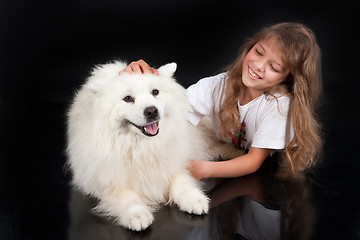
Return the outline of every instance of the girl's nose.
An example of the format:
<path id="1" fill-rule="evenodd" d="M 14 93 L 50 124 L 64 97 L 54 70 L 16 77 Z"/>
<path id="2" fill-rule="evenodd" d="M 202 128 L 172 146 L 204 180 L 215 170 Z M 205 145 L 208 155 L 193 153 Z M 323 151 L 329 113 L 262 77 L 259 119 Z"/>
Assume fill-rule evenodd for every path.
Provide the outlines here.
<path id="1" fill-rule="evenodd" d="M 254 64 L 257 71 L 262 72 L 265 70 L 265 65 L 266 65 L 265 61 L 259 61 Z"/>

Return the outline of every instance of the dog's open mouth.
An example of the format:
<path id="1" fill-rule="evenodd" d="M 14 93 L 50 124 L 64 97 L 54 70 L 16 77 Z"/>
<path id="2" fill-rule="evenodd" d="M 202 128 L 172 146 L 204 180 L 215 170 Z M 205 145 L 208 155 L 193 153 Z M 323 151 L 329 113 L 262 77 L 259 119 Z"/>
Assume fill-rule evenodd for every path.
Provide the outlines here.
<path id="1" fill-rule="evenodd" d="M 159 126 L 158 128 L 159 122 L 153 122 L 144 126 L 139 126 L 129 121 L 130 125 L 131 124 L 140 130 L 145 135 L 150 137 L 155 136 L 159 133 Z"/>

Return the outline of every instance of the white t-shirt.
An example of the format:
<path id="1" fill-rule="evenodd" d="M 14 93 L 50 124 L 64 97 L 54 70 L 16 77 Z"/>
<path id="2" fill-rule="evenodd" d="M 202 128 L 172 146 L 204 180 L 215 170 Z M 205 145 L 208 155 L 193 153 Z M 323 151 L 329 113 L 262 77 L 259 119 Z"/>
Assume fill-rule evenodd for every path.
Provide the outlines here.
<path id="1" fill-rule="evenodd" d="M 232 142 L 239 147 L 245 149 L 250 149 L 250 147 L 274 149 L 279 150 L 285 148 L 286 132 L 287 116 L 290 100 L 289 96 L 282 96 L 278 94 L 274 96 L 268 96 L 263 94 L 245 105 L 238 104 L 241 120 L 241 128 L 232 132 L 232 136 L 225 138 L 222 137 L 220 131 L 220 122 L 218 116 L 221 103 L 221 92 L 226 83 L 227 73 L 222 73 L 215 76 L 204 78 L 200 80 L 195 84 L 191 85 L 187 90 L 187 94 L 191 105 L 191 109 L 189 115 L 189 121 L 196 126 L 202 118 L 207 115 L 211 119 L 218 137 L 220 139 L 227 142 Z M 291 126 L 291 133 L 290 140 L 293 136 L 293 130 Z"/>

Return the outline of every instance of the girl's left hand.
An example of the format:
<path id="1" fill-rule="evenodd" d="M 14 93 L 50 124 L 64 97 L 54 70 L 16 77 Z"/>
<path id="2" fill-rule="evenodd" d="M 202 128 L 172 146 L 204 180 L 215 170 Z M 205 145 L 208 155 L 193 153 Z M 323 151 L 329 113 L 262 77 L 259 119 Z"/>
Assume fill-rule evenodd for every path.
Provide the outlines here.
<path id="1" fill-rule="evenodd" d="M 211 167 L 211 162 L 207 161 L 197 160 L 192 160 L 191 163 L 190 169 L 189 169 L 191 174 L 195 179 L 199 180 L 210 177 Z"/>
<path id="2" fill-rule="evenodd" d="M 130 74 L 134 73 L 138 73 L 143 74 L 150 73 L 154 74 L 158 76 L 159 74 L 157 70 L 157 69 L 150 67 L 144 60 L 140 59 L 141 60 L 131 62 L 125 69 L 119 72 L 119 75 L 123 73 L 124 72 L 126 72 Z"/>

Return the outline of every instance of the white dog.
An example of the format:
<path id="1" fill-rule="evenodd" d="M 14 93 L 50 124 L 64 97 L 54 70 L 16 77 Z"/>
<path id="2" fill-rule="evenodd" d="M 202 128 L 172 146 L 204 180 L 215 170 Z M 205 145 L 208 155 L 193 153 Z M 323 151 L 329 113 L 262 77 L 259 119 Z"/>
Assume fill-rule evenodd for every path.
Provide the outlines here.
<path id="1" fill-rule="evenodd" d="M 175 62 L 158 68 L 159 76 L 152 74 L 138 74 L 118 73 L 126 67 L 126 63 L 114 62 L 96 68 L 77 94 L 68 114 L 68 164 L 73 174 L 73 184 L 83 192 L 99 198 L 99 202 L 94 211 L 115 219 L 118 224 L 133 230 L 144 230 L 153 222 L 153 212 L 160 203 L 176 204 L 182 211 L 199 215 L 207 213 L 209 200 L 200 188 L 199 184 L 188 172 L 189 163 L 190 159 L 208 159 L 207 146 L 200 136 L 199 130 L 188 122 L 188 115 L 189 105 L 184 88 L 175 81 L 172 77 L 176 69 Z"/>

